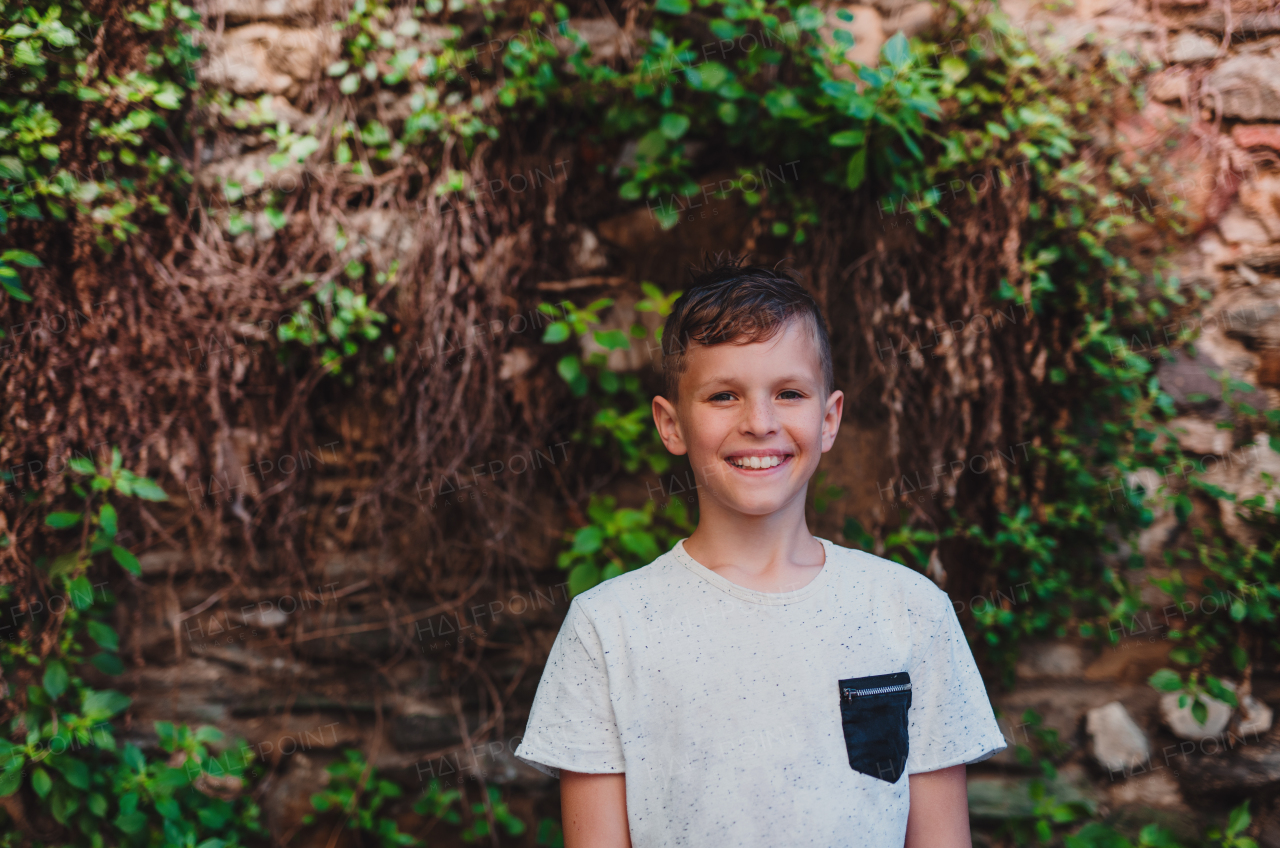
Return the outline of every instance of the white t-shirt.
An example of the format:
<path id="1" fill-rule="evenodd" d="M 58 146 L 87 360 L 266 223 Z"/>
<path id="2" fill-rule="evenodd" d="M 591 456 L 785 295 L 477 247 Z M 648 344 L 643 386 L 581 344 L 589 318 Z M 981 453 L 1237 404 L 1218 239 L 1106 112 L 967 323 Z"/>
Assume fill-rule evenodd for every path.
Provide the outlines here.
<path id="1" fill-rule="evenodd" d="M 646 567 L 615 577 L 574 598 L 545 666 L 517 757 L 546 773 L 625 773 L 628 820 L 633 848 L 665 846 L 864 846 L 878 848 L 904 844 L 909 782 L 901 776 L 984 760 L 1007 746 L 948 596 L 920 574 L 887 560 L 820 540 L 827 552 L 824 567 L 809 584 L 788 593 L 764 593 L 741 587 L 692 560 L 680 543 Z"/>

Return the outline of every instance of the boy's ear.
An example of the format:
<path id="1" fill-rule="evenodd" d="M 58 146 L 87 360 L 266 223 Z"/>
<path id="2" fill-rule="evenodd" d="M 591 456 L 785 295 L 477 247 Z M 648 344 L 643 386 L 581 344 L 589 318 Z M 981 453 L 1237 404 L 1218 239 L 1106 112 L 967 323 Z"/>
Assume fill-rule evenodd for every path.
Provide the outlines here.
<path id="1" fill-rule="evenodd" d="M 833 445 L 842 419 L 843 403 L 844 397 L 843 392 L 836 390 L 829 395 L 826 403 L 823 420 L 821 449 L 823 453 L 828 452 Z"/>
<path id="2" fill-rule="evenodd" d="M 652 405 L 652 409 L 654 421 L 664 445 L 668 451 L 674 455 L 685 455 L 688 449 L 681 434 L 677 412 L 673 404 L 662 396 L 655 396 Z"/>

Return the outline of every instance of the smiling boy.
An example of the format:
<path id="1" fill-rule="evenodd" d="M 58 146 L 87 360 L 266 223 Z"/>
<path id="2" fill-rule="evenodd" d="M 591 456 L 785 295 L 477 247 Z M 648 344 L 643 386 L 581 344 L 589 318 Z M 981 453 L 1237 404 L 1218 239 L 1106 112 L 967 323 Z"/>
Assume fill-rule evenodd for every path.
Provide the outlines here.
<path id="1" fill-rule="evenodd" d="M 946 594 L 909 568 L 811 536 L 805 518 L 806 490 L 822 455 L 833 447 L 845 397 L 834 389 L 829 339 L 818 306 L 797 282 L 774 270 L 727 261 L 706 269 L 676 303 L 663 331 L 665 395 L 653 399 L 654 422 L 669 452 L 687 456 L 698 483 L 699 523 L 694 533 L 649 565 L 614 578 L 574 598 L 551 652 L 516 756 L 560 780 L 566 848 L 763 846 L 966 848 L 970 847 L 964 765 L 985 759 L 1006 747 L 969 649 Z"/>

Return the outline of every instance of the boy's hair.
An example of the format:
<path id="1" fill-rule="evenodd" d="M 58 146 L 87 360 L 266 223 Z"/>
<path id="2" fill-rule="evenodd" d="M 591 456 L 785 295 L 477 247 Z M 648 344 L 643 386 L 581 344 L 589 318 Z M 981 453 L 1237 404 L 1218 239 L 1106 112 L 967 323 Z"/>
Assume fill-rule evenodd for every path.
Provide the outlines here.
<path id="1" fill-rule="evenodd" d="M 692 285 L 676 300 L 664 326 L 662 341 L 665 396 L 674 403 L 677 399 L 679 379 L 687 367 L 686 356 L 690 345 L 742 344 L 768 340 L 784 328 L 789 321 L 798 318 L 805 321 L 818 348 L 826 394 L 830 395 L 834 388 L 831 347 L 826 326 L 817 302 L 787 271 L 755 265 L 743 266 L 741 257 L 718 255 L 704 259 L 703 269 L 694 270 Z"/>

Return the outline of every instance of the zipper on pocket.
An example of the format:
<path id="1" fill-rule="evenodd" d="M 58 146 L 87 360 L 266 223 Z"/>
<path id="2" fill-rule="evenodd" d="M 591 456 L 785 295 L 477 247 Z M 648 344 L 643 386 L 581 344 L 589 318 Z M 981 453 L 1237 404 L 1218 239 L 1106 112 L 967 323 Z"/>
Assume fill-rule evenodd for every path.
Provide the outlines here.
<path id="1" fill-rule="evenodd" d="M 910 690 L 912 685 L 908 682 L 899 684 L 866 688 L 847 687 L 843 689 L 843 693 L 846 700 L 852 700 L 859 697 L 884 694 Z"/>

